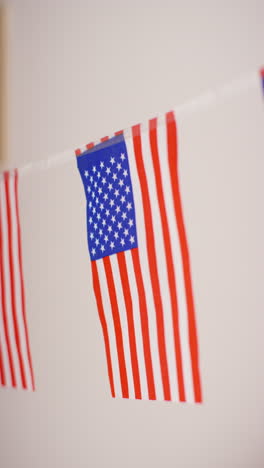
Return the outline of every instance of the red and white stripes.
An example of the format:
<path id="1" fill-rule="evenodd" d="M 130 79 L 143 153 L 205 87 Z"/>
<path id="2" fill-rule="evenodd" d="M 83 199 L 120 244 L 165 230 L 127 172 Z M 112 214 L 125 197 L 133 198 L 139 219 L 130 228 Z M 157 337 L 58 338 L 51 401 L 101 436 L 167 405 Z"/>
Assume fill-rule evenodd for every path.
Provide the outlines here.
<path id="1" fill-rule="evenodd" d="M 18 191 L 18 173 L 16 169 L 15 171 L 7 172 L 0 174 L 0 385 L 34 390 L 34 380 L 27 328 L 24 283 L 22 265 L 21 232 L 19 214 Z"/>
<path id="2" fill-rule="evenodd" d="M 163 117 L 149 121 L 147 130 L 138 124 L 124 134 L 129 161 L 135 206 L 138 242 L 138 248 L 113 255 L 91 262 L 95 294 L 104 336 L 109 377 L 112 395 L 127 398 L 162 400 L 182 402 L 202 402 L 199 368 L 196 329 L 189 256 L 181 204 L 177 165 L 177 132 L 174 112 L 169 112 Z M 91 148 L 94 144 L 89 144 L 86 148 Z"/>

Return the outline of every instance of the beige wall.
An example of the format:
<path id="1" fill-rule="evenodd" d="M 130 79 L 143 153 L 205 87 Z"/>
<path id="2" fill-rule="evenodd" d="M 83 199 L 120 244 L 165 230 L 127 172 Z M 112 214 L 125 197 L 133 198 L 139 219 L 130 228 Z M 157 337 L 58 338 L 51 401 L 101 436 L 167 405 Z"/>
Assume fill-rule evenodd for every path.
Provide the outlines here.
<path id="1" fill-rule="evenodd" d="M 102 336 L 93 296 L 86 244 L 84 196 L 74 160 L 60 167 L 22 177 L 20 186 L 28 317 L 37 386 L 36 394 L 2 389 L 0 393 L 0 468 L 149 468 L 260 468 L 264 466 L 263 432 L 264 424 L 263 305 L 264 301 L 263 208 L 263 191 L 264 109 L 258 87 L 252 91 L 199 112 L 179 117 L 181 185 L 191 254 L 200 344 L 204 404 L 195 406 L 120 400 L 112 400 L 109 393 Z M 9 146 L 10 166 L 47 157 L 151 117 L 234 77 L 263 65 L 264 5 L 262 0 L 210 2 L 182 1 L 54 1 L 15 0 L 9 2 L 9 77 L 10 81 Z"/>

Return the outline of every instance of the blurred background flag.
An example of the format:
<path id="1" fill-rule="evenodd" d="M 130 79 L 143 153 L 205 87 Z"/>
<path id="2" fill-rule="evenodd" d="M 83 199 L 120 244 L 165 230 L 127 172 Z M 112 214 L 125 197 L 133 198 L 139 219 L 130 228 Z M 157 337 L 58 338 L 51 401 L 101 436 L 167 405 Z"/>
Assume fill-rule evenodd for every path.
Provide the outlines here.
<path id="1" fill-rule="evenodd" d="M 262 85 L 263 94 L 264 96 L 264 67 L 260 69 L 260 73 Z"/>
<path id="2" fill-rule="evenodd" d="M 90 143 L 84 151 L 76 150 L 77 162 L 87 198 L 87 232 L 95 295 L 104 338 L 109 378 L 112 396 L 116 397 L 184 402 L 202 402 L 198 355 L 198 349 L 189 255 L 181 202 L 177 167 L 178 159 L 177 131 L 174 113 L 169 112 L 164 116 L 149 121 L 146 127 L 137 125 L 123 132 L 118 132 L 111 138 L 105 137 L 97 144 Z"/>
<path id="3" fill-rule="evenodd" d="M 34 390 L 34 381 L 27 328 L 24 283 L 22 265 L 21 233 L 19 215 L 18 186 L 18 170 L 0 173 L 0 385 L 4 386 L 22 388 L 30 390 Z"/>

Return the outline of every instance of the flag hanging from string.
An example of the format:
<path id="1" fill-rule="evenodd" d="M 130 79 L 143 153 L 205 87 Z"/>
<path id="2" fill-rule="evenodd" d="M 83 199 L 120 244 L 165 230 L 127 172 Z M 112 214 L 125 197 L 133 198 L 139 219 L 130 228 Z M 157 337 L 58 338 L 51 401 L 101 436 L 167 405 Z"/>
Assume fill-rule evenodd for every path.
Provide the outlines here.
<path id="1" fill-rule="evenodd" d="M 94 289 L 104 339 L 111 394 L 115 397 L 200 403 L 202 399 L 199 365 L 196 323 L 189 252 L 186 234 L 179 186 L 177 130 L 174 112 L 169 112 L 165 116 L 150 120 L 146 129 L 139 124 L 124 132 L 117 132 L 112 138 L 104 137 L 99 144 L 89 144 L 84 151 L 76 150 L 77 162 L 84 187 L 87 201 L 87 233 Z"/>
<path id="2" fill-rule="evenodd" d="M 0 385 L 4 386 L 21 388 L 30 390 L 34 390 L 34 381 L 28 334 L 27 326 L 23 271 L 22 262 L 21 232 L 19 214 L 18 185 L 18 172 L 15 170 L 0 174 Z"/>

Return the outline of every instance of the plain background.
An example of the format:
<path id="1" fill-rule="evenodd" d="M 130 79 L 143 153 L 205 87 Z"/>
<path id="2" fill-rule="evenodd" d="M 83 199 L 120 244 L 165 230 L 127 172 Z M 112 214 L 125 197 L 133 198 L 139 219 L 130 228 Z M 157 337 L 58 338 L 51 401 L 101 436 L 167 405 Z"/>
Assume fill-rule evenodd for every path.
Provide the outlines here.
<path id="1" fill-rule="evenodd" d="M 84 196 L 74 160 L 62 166 L 22 177 L 20 185 L 24 259 L 29 326 L 37 389 L 36 393 L 2 389 L 0 396 L 0 468 L 160 468 L 260 468 L 264 466 L 263 430 L 264 426 L 263 306 L 264 302 L 263 207 L 263 189 L 264 113 L 260 90 L 255 90 L 179 119 L 181 184 L 186 224 L 190 247 L 199 336 L 204 405 L 191 405 L 119 400 L 110 399 L 102 336 L 93 295 L 86 244 Z M 9 2 L 9 104 L 9 167 L 42 159 L 154 116 L 248 71 L 257 70 L 264 62 L 264 4 L 262 0 L 232 1 L 122 1 L 57 1 L 15 0 Z"/>

